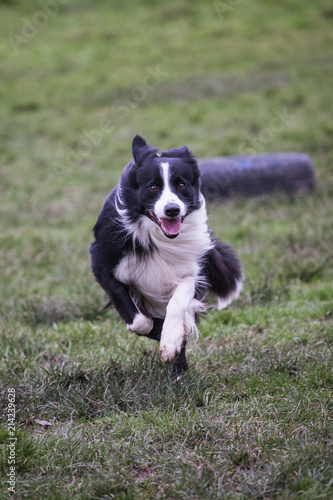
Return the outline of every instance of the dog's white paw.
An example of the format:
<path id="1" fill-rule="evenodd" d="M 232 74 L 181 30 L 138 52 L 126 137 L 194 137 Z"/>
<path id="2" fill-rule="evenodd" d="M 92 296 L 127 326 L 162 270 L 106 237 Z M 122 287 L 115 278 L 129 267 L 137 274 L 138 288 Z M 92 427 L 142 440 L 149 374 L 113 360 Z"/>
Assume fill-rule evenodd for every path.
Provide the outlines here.
<path id="1" fill-rule="evenodd" d="M 153 321 L 152 319 L 147 317 L 141 313 L 137 313 L 134 319 L 132 324 L 127 324 L 126 326 L 128 331 L 130 331 L 138 335 L 145 335 L 149 333 L 152 329 L 153 327 Z"/>
<path id="2" fill-rule="evenodd" d="M 173 361 L 181 349 L 181 343 L 175 343 L 171 344 L 170 341 L 168 344 L 164 343 L 165 344 L 160 344 L 160 354 L 162 358 L 162 359 L 165 363 Z"/>
<path id="3" fill-rule="evenodd" d="M 164 362 L 171 362 L 177 355 L 181 350 L 184 340 L 184 336 L 185 332 L 183 322 L 170 321 L 166 321 L 163 328 L 161 336 L 160 345 L 160 354 Z"/>

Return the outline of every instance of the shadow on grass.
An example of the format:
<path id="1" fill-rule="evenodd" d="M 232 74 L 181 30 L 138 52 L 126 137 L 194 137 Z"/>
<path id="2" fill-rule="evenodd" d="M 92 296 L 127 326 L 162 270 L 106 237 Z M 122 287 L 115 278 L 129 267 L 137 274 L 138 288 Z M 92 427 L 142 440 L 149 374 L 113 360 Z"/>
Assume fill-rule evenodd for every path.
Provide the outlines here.
<path id="1" fill-rule="evenodd" d="M 134 413 L 160 407 L 173 410 L 184 409 L 184 405 L 192 407 L 203 407 L 214 392 L 213 382 L 209 378 L 192 370 L 188 373 L 177 383 L 173 381 L 171 374 L 171 367 L 165 365 L 158 359 L 142 355 L 138 360 L 127 362 L 116 360 L 112 360 L 107 364 L 97 367 L 87 367 L 77 363 L 67 363 L 57 364 L 48 371 L 44 370 L 45 376 L 41 379 L 34 381 L 34 387 L 23 395 L 19 405 L 21 422 L 28 425 L 34 417 L 50 420 L 82 419 L 89 420 L 102 416 L 108 413 Z"/>

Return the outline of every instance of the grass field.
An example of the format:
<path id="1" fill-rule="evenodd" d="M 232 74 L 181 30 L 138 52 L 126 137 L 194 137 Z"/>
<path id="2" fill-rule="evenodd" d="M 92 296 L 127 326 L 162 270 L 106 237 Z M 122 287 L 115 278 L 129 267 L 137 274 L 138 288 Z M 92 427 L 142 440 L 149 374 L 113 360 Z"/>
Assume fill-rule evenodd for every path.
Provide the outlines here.
<path id="1" fill-rule="evenodd" d="M 1 59 L 0 106 L 1 244 L 0 248 L 1 324 L 0 352 L 1 410 L 0 445 L 1 496 L 37 499 L 304 499 L 333 498 L 332 351 L 333 329 L 333 220 L 332 213 L 333 177 L 333 9 L 330 0 L 309 0 L 135 1 L 51 0 L 46 1 L 0 0 Z M 298 151 L 310 154 L 316 166 L 317 186 L 314 193 L 289 198 L 283 194 L 208 206 L 210 225 L 218 236 L 235 247 L 241 258 L 246 279 L 242 297 L 225 311 L 210 310 L 200 323 L 200 338 L 189 345 L 190 370 L 179 384 L 172 381 L 169 369 L 161 362 L 155 342 L 129 335 L 113 310 L 100 312 L 105 300 L 90 271 L 88 249 L 98 212 L 130 156 L 132 138 L 137 132 L 162 150 L 186 144 L 200 157 L 251 152 Z"/>

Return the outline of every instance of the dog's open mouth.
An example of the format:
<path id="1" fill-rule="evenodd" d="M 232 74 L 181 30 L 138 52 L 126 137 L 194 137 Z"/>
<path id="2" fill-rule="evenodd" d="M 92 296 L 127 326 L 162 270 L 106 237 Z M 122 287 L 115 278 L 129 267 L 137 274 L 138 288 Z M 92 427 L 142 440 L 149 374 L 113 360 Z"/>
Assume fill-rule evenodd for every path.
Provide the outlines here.
<path id="1" fill-rule="evenodd" d="M 149 211 L 149 216 L 159 227 L 165 236 L 169 238 L 176 238 L 180 231 L 184 217 L 168 218 L 159 218 L 153 211 Z"/>

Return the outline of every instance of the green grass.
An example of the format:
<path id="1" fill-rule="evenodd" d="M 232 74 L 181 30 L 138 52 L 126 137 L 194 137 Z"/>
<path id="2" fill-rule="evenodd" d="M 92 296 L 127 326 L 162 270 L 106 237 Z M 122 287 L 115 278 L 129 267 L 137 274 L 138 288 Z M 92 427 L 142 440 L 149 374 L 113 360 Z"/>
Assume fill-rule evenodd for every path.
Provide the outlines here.
<path id="1" fill-rule="evenodd" d="M 9 469 L 8 389 L 15 389 L 16 416 L 15 449 L 16 498 L 139 499 L 238 499 L 255 498 L 330 499 L 333 495 L 332 435 L 333 245 L 332 199 L 333 193 L 333 117 L 332 27 L 333 11 L 329 1 L 260 0 L 234 2 L 172 1 L 115 2 L 83 0 L 49 2 L 49 11 L 36 1 L 4 0 L 0 2 L 1 15 L 0 160 L 1 187 L 0 280 L 1 295 L 0 380 L 1 400 L 0 452 L 1 494 L 8 496 L 6 480 Z M 187 144 L 199 157 L 250 152 L 298 151 L 310 154 L 316 166 L 317 184 L 315 193 L 289 198 L 283 194 L 208 206 L 210 224 L 216 235 L 235 246 L 241 258 L 246 279 L 242 297 L 225 311 L 210 309 L 200 323 L 200 338 L 188 346 L 189 371 L 179 384 L 172 381 L 169 369 L 160 361 L 156 343 L 129 335 L 114 310 L 102 311 L 103 295 L 90 273 L 88 250 L 97 213 L 130 157 L 131 141 L 137 132 L 162 149 Z"/>

